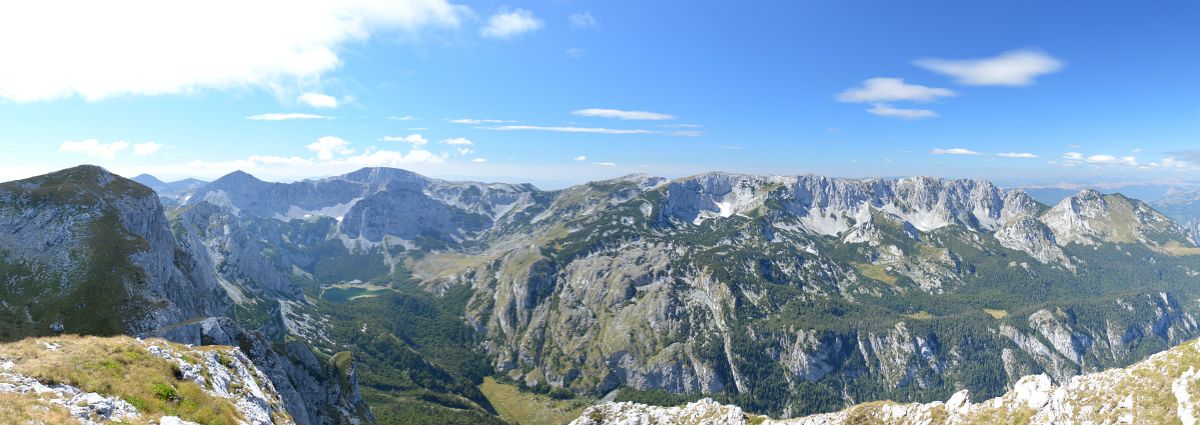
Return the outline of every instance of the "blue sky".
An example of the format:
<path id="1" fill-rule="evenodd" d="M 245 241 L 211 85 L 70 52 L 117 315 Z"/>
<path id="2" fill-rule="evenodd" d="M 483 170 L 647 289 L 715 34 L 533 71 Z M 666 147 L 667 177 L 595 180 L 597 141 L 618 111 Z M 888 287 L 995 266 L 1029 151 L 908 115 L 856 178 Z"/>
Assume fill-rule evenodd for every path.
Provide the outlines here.
<path id="1" fill-rule="evenodd" d="M 1115 2 L 811 1 L 708 2 L 566 0 L 527 2 L 410 1 L 264 2 L 249 8 L 234 1 L 212 1 L 190 9 L 148 1 L 115 2 L 101 7 L 79 2 L 66 17 L 61 6 L 0 5 L 0 181 L 85 163 L 99 164 L 126 175 L 148 172 L 169 180 L 184 177 L 214 178 L 239 168 L 272 181 L 338 174 L 369 165 L 401 167 L 437 177 L 535 183 L 547 188 L 636 172 L 675 177 L 710 170 L 787 174 L 810 173 L 852 177 L 914 175 L 1023 179 L 1200 180 L 1200 4 L 1184 1 Z"/>

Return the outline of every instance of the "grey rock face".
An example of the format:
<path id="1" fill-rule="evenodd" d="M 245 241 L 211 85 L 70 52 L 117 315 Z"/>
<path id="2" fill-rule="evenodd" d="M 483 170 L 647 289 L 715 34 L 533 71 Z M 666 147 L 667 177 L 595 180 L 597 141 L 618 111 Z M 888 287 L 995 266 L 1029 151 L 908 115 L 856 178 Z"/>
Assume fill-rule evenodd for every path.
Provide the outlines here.
<path id="1" fill-rule="evenodd" d="M 332 366 L 321 362 L 307 346 L 298 342 L 285 343 L 280 351 L 272 347 L 272 343 L 260 334 L 242 331 L 231 319 L 223 317 L 213 317 L 160 330 L 156 336 L 184 344 L 203 345 L 229 345 L 238 347 L 247 355 L 251 362 L 269 378 L 282 400 L 286 409 L 297 424 L 351 424 L 374 422 L 370 411 L 358 390 L 357 379 L 353 364 L 345 371 L 339 371 Z"/>
<path id="2" fill-rule="evenodd" d="M 0 262 L 19 265 L 0 278 L 22 291 L 12 296 L 51 299 L 77 296 L 79 305 L 96 297 L 90 285 L 112 286 L 123 292 L 125 309 L 103 313 L 123 315 L 120 328 L 105 329 L 109 332 L 143 333 L 161 326 L 199 316 L 221 313 L 229 301 L 214 282 L 181 266 L 191 261 L 187 253 L 176 244 L 157 198 L 149 189 L 94 166 L 82 166 L 44 176 L 0 185 L 0 230 Z M 80 316 L 91 312 L 66 310 L 54 312 L 55 317 L 40 317 L 30 313 L 31 321 L 59 322 L 65 332 L 80 331 Z M 39 306 L 39 299 L 25 300 Z M 65 315 L 76 321 L 61 319 Z M 31 273 L 19 272 L 23 268 Z"/>

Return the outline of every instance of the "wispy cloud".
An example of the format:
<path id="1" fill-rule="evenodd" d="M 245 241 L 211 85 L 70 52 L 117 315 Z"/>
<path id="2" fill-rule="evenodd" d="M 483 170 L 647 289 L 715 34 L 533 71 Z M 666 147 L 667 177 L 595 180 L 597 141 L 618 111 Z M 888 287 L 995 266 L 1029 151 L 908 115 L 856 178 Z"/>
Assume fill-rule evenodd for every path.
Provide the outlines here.
<path id="1" fill-rule="evenodd" d="M 1038 156 L 1032 153 L 1022 152 L 1004 152 L 1002 153 L 997 153 L 996 155 L 1001 157 L 1012 158 L 1022 158 L 1029 159 L 1038 158 Z"/>
<path id="2" fill-rule="evenodd" d="M 567 56 L 573 59 L 580 59 L 586 56 L 587 51 L 585 49 L 577 47 L 570 47 L 565 52 Z"/>
<path id="3" fill-rule="evenodd" d="M 332 117 L 320 115 L 303 113 L 268 113 L 264 114 L 253 115 L 245 117 L 247 120 L 260 121 L 272 121 L 295 120 L 307 120 L 320 119 L 325 120 L 332 119 Z"/>
<path id="4" fill-rule="evenodd" d="M 500 11 L 490 17 L 487 22 L 487 25 L 480 29 L 480 35 L 486 38 L 503 39 L 507 39 L 512 38 L 518 35 L 539 30 L 544 26 L 544 23 L 529 10 L 519 8 L 510 10 L 503 7 Z"/>
<path id="5" fill-rule="evenodd" d="M 93 101 L 124 95 L 140 96 L 187 93 L 205 89 L 261 88 L 277 93 L 293 93 L 343 64 L 340 54 L 345 44 L 365 41 L 380 33 L 413 32 L 459 26 L 470 13 L 470 9 L 444 0 L 399 1 L 354 0 L 305 2 L 303 6 L 281 1 L 249 2 L 230 0 L 214 0 L 181 12 L 176 3 L 147 1 L 96 2 L 73 2 L 68 10 L 56 2 L 0 2 L 0 40 L 23 40 L 20 44 L 4 43 L 4 72 L 0 72 L 0 98 L 21 102 L 42 101 L 74 96 Z"/>
<path id="6" fill-rule="evenodd" d="M 390 120 L 397 121 L 411 121 L 416 119 L 417 118 L 411 115 L 401 115 L 399 116 L 388 116 L 384 119 Z"/>
<path id="7" fill-rule="evenodd" d="M 450 145 L 461 146 L 467 146 L 475 144 L 470 140 L 466 138 L 460 137 L 455 138 L 445 139 L 439 143 Z"/>
<path id="8" fill-rule="evenodd" d="M 454 124 L 461 124 L 472 125 L 487 124 L 510 123 L 515 122 L 515 120 L 486 119 L 480 119 L 463 118 L 459 119 L 447 119 L 446 122 Z"/>
<path id="9" fill-rule="evenodd" d="M 339 104 L 338 100 L 335 97 L 319 93 L 310 92 L 300 95 L 297 99 L 297 101 L 308 106 L 316 108 L 337 108 Z"/>
<path id="10" fill-rule="evenodd" d="M 623 135 L 639 134 L 646 135 L 664 135 L 680 137 L 694 137 L 701 136 L 705 133 L 701 131 L 663 131 L 644 129 L 618 129 L 599 127 L 557 126 L 521 125 L 507 125 L 503 126 L 495 126 L 477 127 L 483 129 L 501 131 L 542 131 L 551 132 L 574 133 L 602 134 Z"/>
<path id="11" fill-rule="evenodd" d="M 619 165 L 613 162 L 594 162 L 593 165 L 609 167 L 614 167 Z"/>
<path id="12" fill-rule="evenodd" d="M 618 119 L 625 120 L 670 120 L 676 117 L 668 114 L 643 111 L 610 109 L 590 108 L 572 111 L 573 115 L 589 117 L 597 117 Z"/>
<path id="13" fill-rule="evenodd" d="M 478 163 L 483 163 L 489 161 L 485 158 L 475 158 L 471 160 L 471 162 Z"/>
<path id="14" fill-rule="evenodd" d="M 872 108 L 868 109 L 867 112 L 878 116 L 891 117 L 911 120 L 935 117 L 939 115 L 934 110 L 923 109 L 897 108 L 885 103 L 877 103 L 872 105 Z"/>
<path id="15" fill-rule="evenodd" d="M 128 148 L 130 144 L 124 141 L 117 141 L 109 143 L 103 143 L 95 139 L 88 139 L 80 141 L 68 141 L 61 144 L 58 151 L 62 152 L 80 154 L 103 159 L 113 159 L 118 152 Z"/>
<path id="16" fill-rule="evenodd" d="M 574 13 L 568 16 L 568 21 L 572 28 L 577 29 L 589 29 L 597 27 L 598 23 L 594 17 L 590 13 L 589 11 L 578 13 Z"/>
<path id="17" fill-rule="evenodd" d="M 642 129 L 617 129 L 594 127 L 554 126 L 520 125 L 508 125 L 502 126 L 480 127 L 484 129 L 503 131 L 542 131 L 572 133 L 616 134 L 659 134 L 655 131 Z"/>
<path id="18" fill-rule="evenodd" d="M 940 155 L 981 155 L 981 153 L 969 149 L 963 148 L 935 148 L 930 151 L 931 154 Z"/>
<path id="19" fill-rule="evenodd" d="M 903 79 L 878 77 L 866 80 L 858 87 L 847 89 L 835 96 L 838 101 L 852 103 L 873 103 L 903 101 L 927 102 L 936 100 L 940 98 L 956 96 L 955 92 L 949 89 L 931 87 L 905 83 Z"/>
<path id="20" fill-rule="evenodd" d="M 573 158 L 574 161 L 585 161 L 589 158 L 587 156 L 581 155 Z"/>
<path id="21" fill-rule="evenodd" d="M 932 71 L 953 77 L 959 84 L 975 86 L 1027 86 L 1033 84 L 1036 77 L 1056 72 L 1064 67 L 1063 62 L 1038 49 L 1020 49 L 1006 52 L 994 57 L 959 60 L 932 58 L 924 58 L 913 61 L 915 65 Z"/>
<path id="22" fill-rule="evenodd" d="M 406 136 L 385 136 L 380 139 L 381 141 L 394 142 L 400 142 L 409 143 L 418 146 L 424 145 L 428 143 L 428 140 L 419 134 L 414 134 Z"/>

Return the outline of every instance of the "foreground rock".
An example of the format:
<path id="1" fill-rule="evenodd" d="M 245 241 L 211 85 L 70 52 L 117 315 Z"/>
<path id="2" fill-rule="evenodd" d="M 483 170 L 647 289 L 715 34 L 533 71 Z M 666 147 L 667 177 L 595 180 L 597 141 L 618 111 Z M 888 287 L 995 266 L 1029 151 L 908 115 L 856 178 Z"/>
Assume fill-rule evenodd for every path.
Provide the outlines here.
<path id="1" fill-rule="evenodd" d="M 237 423 L 253 425 L 293 424 L 280 396 L 266 375 L 252 364 L 249 358 L 237 348 L 224 346 L 190 347 L 158 339 L 110 338 L 65 336 L 61 337 L 29 339 L 0 345 L 0 423 L 149 423 L 172 424 L 205 423 Z"/>
<path id="2" fill-rule="evenodd" d="M 803 425 L 869 423 L 902 425 L 908 424 L 1028 423 L 1035 424 L 1091 423 L 1096 424 L 1169 423 L 1196 424 L 1200 392 L 1200 341 L 1191 341 L 1128 367 L 1073 377 L 1062 385 L 1054 386 L 1046 375 L 1025 376 L 1003 396 L 973 404 L 967 391 L 960 391 L 944 402 L 901 404 L 886 401 L 861 404 L 836 412 L 783 420 L 776 420 L 743 412 L 740 407 L 720 404 L 708 399 L 677 407 L 659 407 L 633 403 L 606 403 L 588 408 L 572 425 L 627 424 L 776 424 Z"/>

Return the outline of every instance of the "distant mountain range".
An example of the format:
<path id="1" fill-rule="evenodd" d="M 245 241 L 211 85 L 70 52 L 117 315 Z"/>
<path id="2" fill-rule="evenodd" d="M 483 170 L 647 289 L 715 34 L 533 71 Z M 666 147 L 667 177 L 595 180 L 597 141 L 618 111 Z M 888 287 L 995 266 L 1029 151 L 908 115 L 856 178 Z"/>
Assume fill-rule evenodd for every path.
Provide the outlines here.
<path id="1" fill-rule="evenodd" d="M 1172 219 L 1193 210 L 1182 192 L 1152 205 L 1124 195 L 1083 189 L 1049 205 L 1022 190 L 1004 190 L 984 180 L 927 178 L 866 179 L 709 173 L 676 179 L 634 175 L 549 191 L 529 185 L 444 181 L 397 169 L 369 168 L 341 176 L 275 184 L 238 171 L 210 182 L 164 183 L 145 175 L 137 179 L 157 187 L 160 206 L 150 188 L 94 167 L 81 167 L 0 186 L 0 235 L 0 280 L 5 282 L 4 338 L 49 334 L 56 323 L 68 332 L 157 335 L 190 342 L 254 340 L 263 350 L 249 357 L 274 380 L 310 383 L 307 409 L 294 400 L 287 412 L 308 424 L 357 418 L 397 424 L 411 418 L 450 423 L 502 423 L 500 402 L 478 390 L 485 376 L 536 394 L 673 404 L 710 397 L 762 414 L 790 417 L 831 411 L 869 400 L 942 401 L 964 388 L 983 398 L 1001 396 L 1026 375 L 1044 374 L 1059 384 L 1078 374 L 1128 365 L 1200 334 L 1195 317 L 1200 311 L 1200 253 L 1195 226 Z M 338 380 L 334 359 L 353 352 L 356 386 Z M 98 310 L 112 320 L 88 322 Z M 95 291 L 125 295 L 93 298 Z"/>

